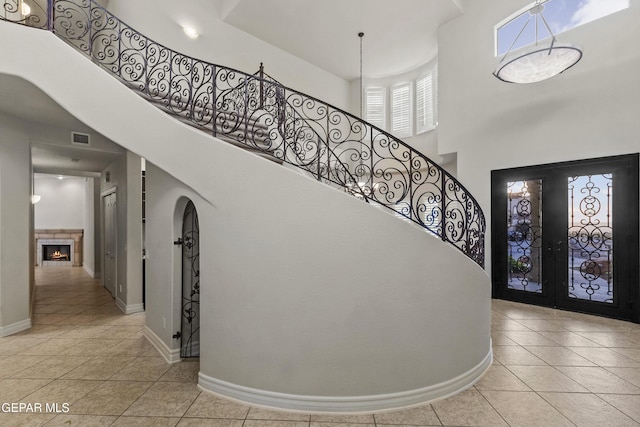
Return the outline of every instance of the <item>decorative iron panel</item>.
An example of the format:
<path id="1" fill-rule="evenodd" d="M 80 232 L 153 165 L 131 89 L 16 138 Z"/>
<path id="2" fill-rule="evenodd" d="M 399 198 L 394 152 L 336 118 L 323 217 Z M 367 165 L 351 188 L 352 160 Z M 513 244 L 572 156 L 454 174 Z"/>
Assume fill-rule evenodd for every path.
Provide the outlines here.
<path id="1" fill-rule="evenodd" d="M 613 230 L 612 226 L 613 182 L 613 174 L 603 174 L 568 177 L 569 223 L 568 231 L 569 247 L 569 270 L 568 274 L 569 290 L 569 297 L 573 298 L 612 304 L 614 300 L 613 275 Z"/>
<path id="2" fill-rule="evenodd" d="M 199 230 L 198 217 L 194 204 L 190 201 L 186 206 L 183 219 L 182 242 L 182 277 L 181 342 L 181 358 L 199 357 L 200 317 L 200 281 L 199 258 Z"/>
<path id="3" fill-rule="evenodd" d="M 543 293 L 542 268 L 542 180 L 531 180 L 529 181 L 507 182 L 507 243 L 508 253 L 507 264 L 508 279 L 507 288 L 526 292 Z"/>

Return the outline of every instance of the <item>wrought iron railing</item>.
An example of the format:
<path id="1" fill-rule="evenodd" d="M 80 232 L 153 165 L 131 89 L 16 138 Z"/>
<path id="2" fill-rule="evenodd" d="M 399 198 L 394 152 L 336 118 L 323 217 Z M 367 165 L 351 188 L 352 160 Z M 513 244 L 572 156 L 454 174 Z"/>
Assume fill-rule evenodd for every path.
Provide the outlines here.
<path id="1" fill-rule="evenodd" d="M 145 36 L 123 22 L 92 0 L 29 0 L 31 14 L 21 10 L 23 0 L 0 0 L 5 4 L 2 19 L 52 31 L 61 38 L 155 105 L 183 121 L 218 137 L 301 168 L 316 179 L 340 188 L 372 204 L 383 206 L 416 223 L 455 246 L 480 265 L 484 266 L 485 217 L 477 201 L 455 178 L 435 163 L 399 139 L 351 114 L 308 95 L 286 87 L 261 73 L 249 74 L 230 68 L 208 63 L 174 51 Z"/>

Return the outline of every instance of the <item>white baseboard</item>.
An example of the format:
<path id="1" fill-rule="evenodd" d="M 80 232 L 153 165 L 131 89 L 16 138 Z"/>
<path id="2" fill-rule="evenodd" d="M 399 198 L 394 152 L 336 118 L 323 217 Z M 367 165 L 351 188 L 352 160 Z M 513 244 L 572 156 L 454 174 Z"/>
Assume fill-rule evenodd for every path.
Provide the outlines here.
<path id="1" fill-rule="evenodd" d="M 318 396 L 296 395 L 260 390 L 234 384 L 210 377 L 200 372 L 198 385 L 200 389 L 247 403 L 264 407 L 297 411 L 331 413 L 367 413 L 376 411 L 398 409 L 425 404 L 454 395 L 472 386 L 484 373 L 490 367 L 493 358 L 491 349 L 487 355 L 478 365 L 468 371 L 456 377 L 444 382 L 419 389 L 389 394 L 365 396 Z"/>
<path id="2" fill-rule="evenodd" d="M 171 349 L 147 326 L 145 326 L 144 331 L 144 335 L 147 339 L 158 351 L 168 363 L 172 364 L 180 361 L 180 349 Z"/>
<path id="3" fill-rule="evenodd" d="M 126 303 L 123 301 L 118 297 L 115 298 L 116 305 L 122 312 L 126 314 Z"/>
<path id="4" fill-rule="evenodd" d="M 140 303 L 138 304 L 130 304 L 125 307 L 125 314 L 131 314 L 135 313 L 144 312 L 144 304 Z"/>
<path id="5" fill-rule="evenodd" d="M 117 307 L 121 309 L 121 311 L 125 314 L 131 314 L 141 312 L 145 311 L 144 310 L 144 306 L 142 303 L 136 304 L 130 304 L 128 305 L 123 301 L 119 298 L 116 298 L 116 303 Z"/>
<path id="6" fill-rule="evenodd" d="M 5 326 L 0 326 L 0 337 L 4 337 L 26 330 L 32 328 L 31 320 L 30 318 L 22 321 L 18 322 Z"/>
<path id="7" fill-rule="evenodd" d="M 87 264 L 83 264 L 83 267 L 86 272 L 90 275 L 90 277 L 95 279 L 96 278 L 96 274 L 95 273 Z"/>

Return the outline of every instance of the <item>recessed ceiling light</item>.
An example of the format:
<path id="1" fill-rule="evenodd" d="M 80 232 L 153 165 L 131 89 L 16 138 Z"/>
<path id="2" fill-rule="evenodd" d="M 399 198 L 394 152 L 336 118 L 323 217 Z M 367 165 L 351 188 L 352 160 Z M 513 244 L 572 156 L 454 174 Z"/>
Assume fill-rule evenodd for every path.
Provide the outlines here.
<path id="1" fill-rule="evenodd" d="M 62 174 L 61 176 L 60 174 L 57 178 L 58 180 L 62 180 L 63 178 Z"/>
<path id="2" fill-rule="evenodd" d="M 183 29 L 184 32 L 189 38 L 194 39 L 198 38 L 199 34 L 195 28 L 188 26 L 184 26 Z"/>

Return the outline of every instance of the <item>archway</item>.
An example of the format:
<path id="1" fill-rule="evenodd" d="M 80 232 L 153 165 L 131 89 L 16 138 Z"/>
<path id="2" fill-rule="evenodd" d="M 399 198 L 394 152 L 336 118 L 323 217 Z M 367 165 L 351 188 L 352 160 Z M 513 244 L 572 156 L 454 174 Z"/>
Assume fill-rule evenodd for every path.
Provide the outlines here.
<path id="1" fill-rule="evenodd" d="M 197 212 L 193 202 L 189 201 L 185 207 L 182 225 L 182 235 L 178 240 L 182 248 L 182 282 L 180 348 L 181 358 L 199 357 L 200 315 L 200 277 L 199 254 L 199 228 Z"/>

